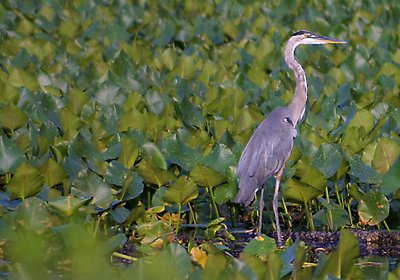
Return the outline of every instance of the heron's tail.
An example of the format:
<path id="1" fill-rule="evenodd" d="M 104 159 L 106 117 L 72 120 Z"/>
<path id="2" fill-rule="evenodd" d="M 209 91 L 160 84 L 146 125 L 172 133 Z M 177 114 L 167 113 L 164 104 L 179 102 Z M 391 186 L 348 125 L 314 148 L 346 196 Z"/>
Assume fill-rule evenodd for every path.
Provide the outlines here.
<path id="1" fill-rule="evenodd" d="M 235 199 L 235 203 L 242 204 L 245 206 L 249 206 L 252 202 L 254 199 L 256 191 L 257 193 L 257 188 L 253 187 L 255 186 L 255 182 L 252 181 L 250 177 L 247 178 L 246 179 L 244 175 L 240 180 L 239 189 L 239 191 Z"/>

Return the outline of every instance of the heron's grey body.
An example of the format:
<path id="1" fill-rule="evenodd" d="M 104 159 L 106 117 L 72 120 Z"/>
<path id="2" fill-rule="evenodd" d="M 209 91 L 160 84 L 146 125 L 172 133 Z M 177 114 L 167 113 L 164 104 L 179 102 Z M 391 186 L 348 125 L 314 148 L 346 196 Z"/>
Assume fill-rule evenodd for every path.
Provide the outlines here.
<path id="1" fill-rule="evenodd" d="M 237 174 L 240 178 L 240 189 L 236 199 L 236 203 L 243 203 L 246 207 L 253 201 L 255 193 L 268 179 L 279 171 L 287 160 L 293 147 L 295 138 L 297 133 L 292 120 L 293 116 L 289 112 L 287 107 L 274 109 L 268 116 L 258 127 L 252 136 L 241 155 L 237 169 Z M 275 137 L 268 137 L 273 134 Z"/>
<path id="2" fill-rule="evenodd" d="M 276 175 L 276 180 L 273 204 L 278 240 L 278 244 L 281 245 L 281 235 L 278 212 L 278 199 L 280 179 L 286 162 L 290 155 L 293 148 L 295 138 L 297 134 L 296 127 L 297 123 L 303 116 L 307 99 L 307 82 L 304 70 L 294 57 L 294 52 L 297 46 L 301 44 L 321 44 L 332 43 L 341 44 L 346 42 L 337 39 L 326 37 L 303 30 L 295 33 L 291 36 L 286 45 L 284 51 L 284 55 L 285 61 L 294 74 L 296 82 L 296 86 L 293 98 L 288 106 L 278 108 L 272 111 L 259 126 L 250 139 L 242 153 L 237 169 L 237 174 L 240 178 L 239 191 L 234 202 L 243 204 L 247 207 L 254 199 L 255 194 L 261 187 L 260 206 L 259 232 L 261 231 L 262 219 L 262 212 L 264 204 L 263 199 L 263 189 L 264 185 L 271 176 Z"/>

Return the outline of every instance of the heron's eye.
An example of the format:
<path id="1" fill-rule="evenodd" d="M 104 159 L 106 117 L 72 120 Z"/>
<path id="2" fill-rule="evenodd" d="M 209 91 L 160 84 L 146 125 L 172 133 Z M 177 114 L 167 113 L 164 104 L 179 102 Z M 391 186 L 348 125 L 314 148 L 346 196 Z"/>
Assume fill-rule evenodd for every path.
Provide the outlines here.
<path id="1" fill-rule="evenodd" d="M 286 122 L 293 126 L 293 124 L 292 120 L 288 117 L 287 116 L 284 120 L 284 122 Z"/>

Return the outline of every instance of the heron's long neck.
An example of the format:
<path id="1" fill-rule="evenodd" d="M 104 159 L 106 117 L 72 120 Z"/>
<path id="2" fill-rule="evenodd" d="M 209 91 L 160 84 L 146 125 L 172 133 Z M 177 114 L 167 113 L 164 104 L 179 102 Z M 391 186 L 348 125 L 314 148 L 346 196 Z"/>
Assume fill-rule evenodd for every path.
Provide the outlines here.
<path id="1" fill-rule="evenodd" d="M 307 99 L 307 81 L 306 77 L 305 72 L 300 64 L 296 60 L 294 57 L 294 52 L 298 44 L 289 40 L 285 47 L 284 54 L 285 60 L 290 69 L 292 70 L 295 76 L 296 84 L 295 92 L 292 100 L 288 106 L 290 110 L 289 111 L 293 112 L 292 121 L 295 126 L 299 120 L 303 116 Z"/>

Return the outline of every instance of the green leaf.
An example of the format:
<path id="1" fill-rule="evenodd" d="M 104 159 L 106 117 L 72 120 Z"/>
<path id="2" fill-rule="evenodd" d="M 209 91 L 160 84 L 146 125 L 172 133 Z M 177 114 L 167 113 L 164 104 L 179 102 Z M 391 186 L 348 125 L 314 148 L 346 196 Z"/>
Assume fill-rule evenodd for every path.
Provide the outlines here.
<path id="1" fill-rule="evenodd" d="M 28 118 L 24 112 L 19 108 L 12 103 L 11 103 L 6 106 L 1 108 L 0 109 L 0 127 L 3 128 L 14 130 L 26 124 Z"/>
<path id="2" fill-rule="evenodd" d="M 62 214 L 69 217 L 73 215 L 83 206 L 88 204 L 92 199 L 93 198 L 89 198 L 85 199 L 75 197 L 71 195 L 67 195 L 69 196 L 55 198 L 48 201 L 48 204 L 57 211 Z"/>
<path id="3" fill-rule="evenodd" d="M 33 195 L 39 192 L 43 185 L 43 178 L 41 172 L 37 169 L 26 163 L 22 163 L 17 169 L 9 184 L 7 184 L 7 188 L 10 192 L 13 199 L 17 198 L 21 198 L 23 199 Z"/>
<path id="4" fill-rule="evenodd" d="M 23 69 L 28 65 L 31 60 L 31 55 L 29 54 L 25 48 L 21 48 L 12 60 L 12 65 L 17 68 Z"/>
<path id="5" fill-rule="evenodd" d="M 392 193 L 396 193 L 400 188 L 400 157 L 398 157 L 398 158 L 395 162 L 390 168 L 388 172 L 383 176 L 381 187 L 381 190 L 383 194 L 388 195 Z"/>
<path id="6" fill-rule="evenodd" d="M 167 168 L 167 164 L 165 159 L 162 153 L 154 143 L 149 142 L 145 144 L 144 143 L 143 147 L 146 152 L 147 157 L 151 164 L 158 168 L 166 170 Z"/>
<path id="7" fill-rule="evenodd" d="M 88 198 L 89 197 L 93 198 L 93 203 L 99 207 L 104 209 L 108 208 L 110 204 L 114 201 L 114 198 L 111 191 L 111 186 L 104 181 L 96 174 L 88 170 L 84 170 L 79 172 L 77 177 L 73 183 L 73 188 L 71 194 L 78 197 Z"/>
<path id="8" fill-rule="evenodd" d="M 63 168 L 54 160 L 50 158 L 47 162 L 40 167 L 40 170 L 44 179 L 45 185 L 46 183 L 48 187 L 52 187 L 60 183 L 66 178 L 67 178 L 67 175 Z"/>
<path id="9" fill-rule="evenodd" d="M 168 188 L 167 189 L 164 196 L 163 200 L 168 203 L 185 204 L 198 197 L 198 189 L 195 183 L 185 176 L 180 176 L 177 181 L 175 181 L 173 185 Z"/>
<path id="10" fill-rule="evenodd" d="M 72 88 L 68 93 L 68 97 L 67 106 L 71 111 L 77 115 L 81 115 L 82 110 L 89 98 L 88 97 L 83 90 L 76 88 Z"/>
<path id="11" fill-rule="evenodd" d="M 180 137 L 175 134 L 169 136 L 162 141 L 160 146 L 162 151 L 166 156 L 167 161 L 178 165 L 187 171 L 190 171 L 195 164 L 199 163 L 201 158 L 201 154 L 199 150 L 190 147 L 181 141 Z"/>
<path id="12" fill-rule="evenodd" d="M 182 118 L 185 124 L 189 126 L 196 127 L 202 127 L 204 124 L 205 120 L 201 112 L 198 107 L 191 103 L 187 97 L 184 97 L 182 101 L 179 106 L 179 110 L 182 116 Z"/>
<path id="13" fill-rule="evenodd" d="M 165 47 L 170 41 L 175 34 L 176 30 L 175 23 L 171 20 L 166 19 L 162 26 L 163 27 L 160 33 L 158 38 L 156 38 L 153 42 L 153 44 L 159 47 Z"/>
<path id="14" fill-rule="evenodd" d="M 316 222 L 318 222 L 323 225 L 327 226 L 331 226 L 328 221 L 328 215 L 331 215 L 333 224 L 331 225 L 336 229 L 337 229 L 349 224 L 350 223 L 349 218 L 349 216 L 346 210 L 341 206 L 332 202 L 328 204 L 326 200 L 321 198 L 319 200 L 322 204 L 324 207 L 313 216 Z"/>
<path id="15" fill-rule="evenodd" d="M 153 165 L 149 162 L 146 160 L 142 160 L 139 164 L 137 168 L 138 173 L 143 179 L 147 184 L 151 184 L 160 187 L 163 185 L 167 185 L 172 183 L 173 182 L 175 178 L 171 173 L 164 169 L 161 169 Z"/>
<path id="16" fill-rule="evenodd" d="M 191 260 L 187 252 L 182 246 L 178 244 L 173 243 L 165 246 L 165 247 L 158 255 L 149 257 L 148 259 L 143 258 L 132 264 L 132 267 L 130 268 L 129 275 L 135 275 L 135 278 L 140 279 L 189 279 L 189 275 L 192 270 L 192 265 Z"/>
<path id="17" fill-rule="evenodd" d="M 211 167 L 217 171 L 222 174 L 225 174 L 228 167 L 231 166 L 235 166 L 236 164 L 236 160 L 234 155 L 231 150 L 230 150 L 223 144 L 217 144 L 213 149 L 211 153 L 204 158 L 201 162 L 201 163 L 210 167 Z"/>
<path id="18" fill-rule="evenodd" d="M 364 195 L 361 199 L 358 206 L 358 212 L 360 219 L 361 223 L 369 225 L 374 226 L 378 224 L 388 217 L 389 213 L 389 202 L 385 195 L 380 192 L 381 191 L 376 190 L 372 190 Z"/>
<path id="19" fill-rule="evenodd" d="M 146 101 L 151 112 L 157 115 L 160 115 L 163 111 L 167 103 L 168 99 L 164 94 L 161 94 L 156 91 L 150 91 L 146 93 Z"/>
<path id="20" fill-rule="evenodd" d="M 42 234 L 51 227 L 54 226 L 54 222 L 45 204 L 45 202 L 36 197 L 32 197 L 24 200 L 22 204 L 19 205 L 16 211 L 15 222 L 20 226 L 24 228 L 29 231 L 32 231 L 38 234 Z"/>
<path id="21" fill-rule="evenodd" d="M 130 172 L 124 182 L 123 187 L 121 192 L 122 194 L 120 198 L 122 200 L 128 200 L 133 199 L 139 196 L 143 191 L 144 186 L 143 183 L 143 179 L 135 172 Z"/>
<path id="22" fill-rule="evenodd" d="M 317 189 L 322 191 L 324 190 L 327 183 L 327 180 L 324 174 L 323 174 L 315 168 L 309 165 L 310 164 L 306 162 L 302 162 L 301 158 L 295 166 L 297 170 L 296 171 L 296 175 L 297 175 L 301 178 L 300 181 L 301 182 L 311 186 Z"/>
<path id="23" fill-rule="evenodd" d="M 379 174 L 383 174 L 387 172 L 390 168 L 394 161 L 399 157 L 400 153 L 400 144 L 392 139 L 386 138 L 379 138 L 375 151 L 374 157 L 372 163 L 372 164 L 375 169 Z"/>
<path id="24" fill-rule="evenodd" d="M 358 155 L 354 155 L 348 159 L 350 167 L 350 174 L 358 178 L 361 182 L 371 184 L 376 184 L 380 183 L 382 178 L 374 169 L 369 166 L 365 165 L 362 161 L 360 156 Z"/>
<path id="25" fill-rule="evenodd" d="M 320 271 L 320 273 L 314 276 L 318 279 L 325 279 L 330 275 L 334 276 L 341 279 L 347 279 L 347 277 L 351 271 L 359 255 L 359 247 L 357 238 L 352 234 L 350 230 L 342 229 L 340 233 L 340 240 L 338 246 L 335 251 L 330 254 L 326 263 L 319 263 L 318 266 L 323 265 L 323 268 L 318 267 L 316 271 Z"/>
<path id="26" fill-rule="evenodd" d="M 348 191 L 349 195 L 353 197 L 355 200 L 360 201 L 362 198 L 363 194 L 360 190 L 358 186 L 359 185 L 353 184 L 349 184 L 348 187 Z"/>
<path id="27" fill-rule="evenodd" d="M 111 217 L 115 220 L 114 221 L 118 223 L 119 224 L 121 224 L 125 222 L 129 216 L 131 212 L 127 208 L 123 207 L 117 207 L 119 208 L 112 209 L 110 212 Z"/>
<path id="28" fill-rule="evenodd" d="M 201 165 L 196 165 L 192 170 L 190 174 L 190 176 L 194 181 L 196 184 L 201 186 L 208 187 L 213 187 L 217 186 L 226 181 L 226 177 L 222 175 L 218 172 L 210 167 L 205 166 Z"/>
<path id="29" fill-rule="evenodd" d="M 107 182 L 114 185 L 118 186 L 122 186 L 123 185 L 128 172 L 128 169 L 123 165 L 119 162 L 115 160 L 113 160 L 108 165 L 106 173 L 104 177 Z"/>
<path id="30" fill-rule="evenodd" d="M 131 168 L 134 164 L 137 158 L 138 154 L 138 149 L 135 138 L 126 137 L 121 138 L 121 150 L 118 159 L 126 168 Z"/>
<path id="31" fill-rule="evenodd" d="M 127 236 L 123 233 L 119 233 L 106 240 L 104 247 L 103 249 L 102 247 L 102 251 L 109 255 L 113 252 L 119 248 L 120 248 L 125 244 L 127 243 Z M 121 209 L 123 208 L 119 208 L 117 209 Z"/>
<path id="32" fill-rule="evenodd" d="M 357 111 L 354 117 L 350 122 L 348 126 L 348 128 L 350 128 L 354 127 L 355 128 L 364 127 L 367 133 L 372 130 L 372 129 L 374 125 L 375 119 L 371 112 L 370 111 L 365 109 L 360 109 L 362 110 Z"/>
<path id="33" fill-rule="evenodd" d="M 214 194 L 216 203 L 218 203 L 220 205 L 229 201 L 233 201 L 236 195 L 237 191 L 237 187 L 235 183 L 235 182 L 232 181 L 221 185 L 214 189 Z"/>
<path id="34" fill-rule="evenodd" d="M 307 202 L 314 198 L 318 197 L 324 193 L 324 188 L 317 188 L 313 186 L 300 182 L 292 178 L 288 180 L 287 184 L 287 188 L 284 194 L 285 199 L 303 203 Z"/>
<path id="35" fill-rule="evenodd" d="M 122 104 L 123 100 L 123 98 L 119 95 L 120 89 L 120 87 L 110 81 L 107 81 L 102 85 L 96 93 L 96 101 L 105 106 L 109 106 L 115 104 Z"/>
<path id="36" fill-rule="evenodd" d="M 259 236 L 250 241 L 243 250 L 243 252 L 254 256 L 261 257 L 266 257 L 277 249 L 275 240 L 263 234 Z"/>
<path id="37" fill-rule="evenodd" d="M 63 130 L 65 131 L 69 131 L 75 134 L 78 128 L 80 127 L 81 123 L 81 122 L 78 116 L 67 108 L 65 108 L 60 111 L 60 120 L 62 127 Z"/>
<path id="38" fill-rule="evenodd" d="M 8 82 L 12 85 L 16 87 L 25 87 L 31 91 L 39 91 L 40 87 L 37 78 L 30 72 L 20 69 L 11 69 L 9 77 Z"/>
<path id="39" fill-rule="evenodd" d="M 327 143 L 324 143 L 319 147 L 317 152 L 314 155 L 311 161 L 311 165 L 317 169 L 324 174 L 327 179 L 331 177 L 336 173 L 340 166 L 342 161 L 342 157 L 340 152 L 336 146 Z"/>
<path id="40" fill-rule="evenodd" d="M 21 164 L 21 162 L 25 159 L 23 151 L 13 142 L 7 137 L 5 136 L 1 136 L 0 139 L 0 174 L 3 174 L 7 172 L 11 172 L 15 171 L 17 167 Z"/>

